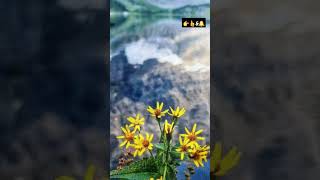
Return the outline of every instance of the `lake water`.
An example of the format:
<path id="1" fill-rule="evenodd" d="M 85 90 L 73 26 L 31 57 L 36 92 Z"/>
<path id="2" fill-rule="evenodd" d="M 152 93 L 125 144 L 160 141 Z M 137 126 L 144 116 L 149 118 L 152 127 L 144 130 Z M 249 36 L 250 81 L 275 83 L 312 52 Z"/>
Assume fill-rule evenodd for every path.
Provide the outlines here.
<path id="1" fill-rule="evenodd" d="M 191 176 L 191 179 L 196 180 L 210 180 L 210 159 L 209 161 L 204 163 L 204 167 L 202 167 L 196 168 L 195 172 L 196 173 Z M 184 172 L 187 170 L 187 166 L 186 164 L 182 164 L 182 165 L 178 167 L 178 171 L 177 178 L 179 180 L 185 180 L 185 176 Z"/>
<path id="2" fill-rule="evenodd" d="M 141 64 L 148 59 L 155 58 L 162 63 L 167 62 L 173 65 L 181 65 L 188 71 L 209 71 L 210 59 L 210 20 L 207 19 L 207 28 L 181 28 L 181 17 L 177 16 L 159 15 L 130 15 L 123 13 L 121 14 L 112 14 L 111 17 L 110 44 L 110 54 L 111 58 L 121 51 L 124 51 L 130 64 Z"/>

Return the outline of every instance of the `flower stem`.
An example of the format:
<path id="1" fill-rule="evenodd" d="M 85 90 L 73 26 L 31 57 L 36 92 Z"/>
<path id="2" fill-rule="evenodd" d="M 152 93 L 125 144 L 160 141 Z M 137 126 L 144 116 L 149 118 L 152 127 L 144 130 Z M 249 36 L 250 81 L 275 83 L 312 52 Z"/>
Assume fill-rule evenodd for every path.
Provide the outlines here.
<path id="1" fill-rule="evenodd" d="M 163 133 L 162 128 L 160 123 L 161 119 L 157 118 L 157 121 L 161 132 L 160 141 L 160 142 L 164 142 L 162 140 L 163 137 Z"/>
<path id="2" fill-rule="evenodd" d="M 173 129 L 175 127 L 177 120 L 177 118 L 175 117 L 173 117 L 172 122 L 174 122 L 173 125 Z"/>
<path id="3" fill-rule="evenodd" d="M 166 164 L 164 168 L 163 180 L 166 180 L 167 166 Z"/>
<path id="4" fill-rule="evenodd" d="M 163 139 L 167 140 L 165 142 L 167 148 L 165 154 L 165 163 L 164 161 L 165 166 L 163 178 L 165 178 L 162 180 L 166 180 L 167 168 L 168 163 L 169 165 L 168 159 L 169 161 L 169 154 L 170 144 L 170 140 L 169 140 L 165 138 Z"/>
<path id="5" fill-rule="evenodd" d="M 167 141 L 167 145 L 166 156 L 166 163 L 168 163 L 169 153 L 170 145 L 170 141 Z"/>
<path id="6" fill-rule="evenodd" d="M 158 124 L 162 135 L 162 128 L 160 122 L 160 120 L 156 120 L 158 121 Z"/>
<path id="7" fill-rule="evenodd" d="M 153 154 L 151 150 L 149 150 L 150 153 L 153 159 L 155 159 Z"/>

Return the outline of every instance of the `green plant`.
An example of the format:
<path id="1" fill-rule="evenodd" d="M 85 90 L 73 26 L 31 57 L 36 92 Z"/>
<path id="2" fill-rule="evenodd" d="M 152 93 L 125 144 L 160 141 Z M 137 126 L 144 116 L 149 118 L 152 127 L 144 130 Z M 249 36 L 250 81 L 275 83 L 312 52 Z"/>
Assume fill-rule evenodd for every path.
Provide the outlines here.
<path id="1" fill-rule="evenodd" d="M 179 107 L 163 110 L 164 104 L 157 102 L 155 107 L 148 106 L 147 110 L 153 118 L 157 121 L 159 129 L 160 129 L 159 142 L 154 144 L 153 141 L 154 134 L 150 133 L 142 133 L 141 129 L 145 122 L 140 113 L 133 117 L 128 117 L 129 124 L 127 124 L 121 128 L 123 134 L 116 137 L 123 140 L 120 144 L 120 148 L 127 150 L 132 153 L 134 157 L 143 155 L 148 152 L 150 156 L 131 163 L 119 166 L 117 170 L 110 171 L 110 179 L 149 180 L 147 179 L 176 180 L 177 166 L 179 166 L 182 161 L 192 161 L 196 167 L 204 166 L 203 161 L 207 161 L 207 157 L 209 153 L 209 146 L 199 144 L 200 141 L 204 142 L 205 138 L 200 136 L 203 131 L 202 129 L 197 130 L 197 124 L 193 124 L 192 129 L 185 128 L 185 134 L 180 134 L 178 138 L 180 143 L 176 144 L 173 143 L 173 133 L 177 124 L 179 123 L 181 117 L 185 114 L 186 110 Z M 171 117 L 170 121 L 163 119 L 167 115 Z"/>

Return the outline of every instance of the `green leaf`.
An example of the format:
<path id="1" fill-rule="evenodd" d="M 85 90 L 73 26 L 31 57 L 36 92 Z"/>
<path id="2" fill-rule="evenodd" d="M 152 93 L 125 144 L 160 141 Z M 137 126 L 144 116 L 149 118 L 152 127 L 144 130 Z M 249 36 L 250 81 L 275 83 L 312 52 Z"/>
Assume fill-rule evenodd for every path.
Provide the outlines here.
<path id="1" fill-rule="evenodd" d="M 158 144 L 154 144 L 154 147 L 160 150 L 165 151 L 165 148 L 164 143 L 156 143 Z"/>
<path id="2" fill-rule="evenodd" d="M 157 177 L 160 175 L 157 173 L 145 172 L 142 172 L 138 173 L 133 173 L 125 174 L 115 175 L 111 176 L 111 179 L 120 179 L 137 180 L 148 180 L 152 177 Z"/>
<path id="3" fill-rule="evenodd" d="M 170 154 L 173 159 L 179 159 L 180 161 L 180 157 L 181 157 L 179 152 L 175 151 L 171 151 Z"/>
<path id="4" fill-rule="evenodd" d="M 158 157 L 162 157 L 162 156 L 164 152 L 165 151 L 160 151 L 159 153 L 158 151 L 156 156 Z"/>
<path id="5" fill-rule="evenodd" d="M 159 172 L 159 170 L 157 164 L 159 164 L 159 160 L 151 158 L 144 158 L 144 159 L 134 162 L 126 166 L 119 170 L 114 170 L 110 172 L 110 177 L 113 178 L 124 178 L 128 176 L 132 176 L 134 174 L 142 173 L 147 174 L 158 174 Z M 142 175 L 144 174 L 140 174 Z"/>
<path id="6" fill-rule="evenodd" d="M 177 172 L 176 166 L 174 165 L 169 165 L 169 167 L 172 171 L 175 175 Z"/>
<path id="7" fill-rule="evenodd" d="M 180 147 L 180 144 L 175 144 L 175 145 L 171 147 L 175 149 L 176 149 Z"/>
<path id="8" fill-rule="evenodd" d="M 180 166 L 181 164 L 182 163 L 178 161 L 174 161 L 173 164 L 175 166 Z"/>
<path id="9" fill-rule="evenodd" d="M 176 180 L 177 179 L 176 176 L 175 167 L 170 165 L 168 166 L 166 167 L 168 167 L 167 172 L 166 180 Z"/>

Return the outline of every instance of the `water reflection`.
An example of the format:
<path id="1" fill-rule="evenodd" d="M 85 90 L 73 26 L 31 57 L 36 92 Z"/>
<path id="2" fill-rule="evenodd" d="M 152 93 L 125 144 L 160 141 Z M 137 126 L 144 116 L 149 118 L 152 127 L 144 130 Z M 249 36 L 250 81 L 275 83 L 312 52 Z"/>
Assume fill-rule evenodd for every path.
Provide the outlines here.
<path id="1" fill-rule="evenodd" d="M 160 62 L 168 62 L 174 65 L 181 65 L 188 71 L 209 71 L 210 55 L 210 19 L 207 23 L 207 28 L 181 28 L 181 16 L 150 15 L 152 16 L 144 15 L 137 15 L 113 14 L 111 17 L 110 44 L 110 54 L 111 58 L 121 51 L 125 51 L 130 64 L 141 64 L 148 59 L 155 58 Z"/>

